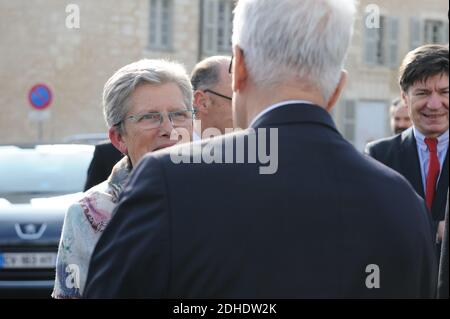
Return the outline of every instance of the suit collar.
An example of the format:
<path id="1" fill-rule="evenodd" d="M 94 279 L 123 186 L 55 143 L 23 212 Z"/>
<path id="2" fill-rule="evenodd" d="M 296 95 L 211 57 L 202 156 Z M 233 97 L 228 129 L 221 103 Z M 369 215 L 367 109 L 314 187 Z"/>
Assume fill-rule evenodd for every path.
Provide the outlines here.
<path id="1" fill-rule="evenodd" d="M 449 153 L 447 149 L 447 153 L 444 162 L 442 166 L 442 171 L 439 179 L 435 197 L 433 201 L 432 208 L 433 215 L 435 219 L 439 217 L 440 214 L 444 214 L 445 212 L 435 211 L 441 209 L 439 208 L 445 209 L 445 205 L 449 186 L 449 160 L 448 155 Z"/>
<path id="2" fill-rule="evenodd" d="M 415 146 L 416 146 L 414 133 L 413 128 L 412 126 L 401 133 L 401 135 L 402 147 L 403 145 L 410 146 L 411 141 L 412 143 L 413 141 Z M 405 143 L 407 144 L 404 144 Z"/>
<path id="3" fill-rule="evenodd" d="M 265 109 L 255 116 L 255 118 L 250 122 L 249 127 L 253 127 L 254 122 L 255 123 L 262 117 L 267 113 L 275 109 L 280 107 L 284 107 L 290 104 L 310 104 L 312 105 L 313 103 L 306 100 L 288 100 L 281 102 L 277 103 L 265 108 Z"/>
<path id="4" fill-rule="evenodd" d="M 419 159 L 417 151 L 417 146 L 412 126 L 401 134 L 400 157 L 402 170 L 402 174 L 409 180 L 411 184 L 419 195 L 424 198 L 424 189 L 422 181 L 421 172 L 421 168 Z"/>
<path id="5" fill-rule="evenodd" d="M 319 106 L 311 104 L 300 104 L 287 104 L 276 108 L 264 114 L 255 121 L 250 127 L 254 129 L 271 126 L 276 126 L 297 123 L 314 123 L 328 127 L 338 132 L 334 123 L 334 122 L 329 113 Z"/>
<path id="6" fill-rule="evenodd" d="M 401 134 L 400 157 L 402 172 L 401 172 L 409 181 L 419 195 L 423 198 L 425 198 L 424 187 L 422 180 L 420 163 L 418 155 L 416 139 L 412 127 Z M 449 168 L 448 149 L 447 152 L 438 183 L 435 197 L 432 206 L 433 216 L 436 220 L 442 212 L 439 212 L 440 207 L 445 207 L 445 203 L 449 182 L 448 176 L 449 172 Z"/>

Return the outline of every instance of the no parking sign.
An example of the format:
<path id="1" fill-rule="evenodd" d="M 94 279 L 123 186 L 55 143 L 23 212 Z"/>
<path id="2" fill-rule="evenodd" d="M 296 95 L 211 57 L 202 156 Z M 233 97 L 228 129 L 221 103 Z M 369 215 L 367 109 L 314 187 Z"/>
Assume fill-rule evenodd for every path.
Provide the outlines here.
<path id="1" fill-rule="evenodd" d="M 50 105 L 52 101 L 52 93 L 50 89 L 47 85 L 43 84 L 40 83 L 35 85 L 30 89 L 28 97 L 31 105 L 34 109 L 39 110 L 43 110 L 50 106 Z"/>

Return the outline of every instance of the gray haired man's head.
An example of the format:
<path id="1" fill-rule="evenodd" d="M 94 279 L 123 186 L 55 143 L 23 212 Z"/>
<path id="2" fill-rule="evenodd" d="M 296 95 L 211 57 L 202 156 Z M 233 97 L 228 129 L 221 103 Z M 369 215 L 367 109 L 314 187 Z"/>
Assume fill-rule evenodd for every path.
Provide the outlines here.
<path id="1" fill-rule="evenodd" d="M 160 85 L 168 83 L 175 83 L 180 89 L 184 97 L 185 107 L 192 110 L 192 101 L 193 97 L 192 88 L 189 78 L 184 67 L 180 63 L 164 60 L 160 60 L 144 59 L 125 66 L 118 70 L 105 84 L 103 94 L 103 109 L 105 119 L 109 128 L 110 128 L 122 122 L 129 109 L 128 101 L 131 94 L 138 86 L 145 83 L 147 84 Z"/>
<path id="2" fill-rule="evenodd" d="M 239 46 L 245 57 L 245 63 L 252 80 L 260 87 L 270 88 L 275 85 L 284 83 L 290 79 L 308 82 L 319 88 L 324 99 L 328 100 L 333 93 L 340 80 L 344 62 L 353 31 L 353 24 L 356 5 L 354 0 L 241 0 L 237 4 L 233 24 L 233 35 L 232 40 L 233 46 Z"/>

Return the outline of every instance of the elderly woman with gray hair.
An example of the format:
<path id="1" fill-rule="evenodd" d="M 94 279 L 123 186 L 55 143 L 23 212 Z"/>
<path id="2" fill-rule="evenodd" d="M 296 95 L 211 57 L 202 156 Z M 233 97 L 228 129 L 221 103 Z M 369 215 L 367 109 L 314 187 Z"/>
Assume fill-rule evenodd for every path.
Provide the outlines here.
<path id="1" fill-rule="evenodd" d="M 115 165 L 108 179 L 84 193 L 81 199 L 70 207 L 66 214 L 58 252 L 55 284 L 52 298 L 80 298 L 83 292 L 91 255 L 98 240 L 111 218 L 119 197 L 129 177 L 131 170 L 146 153 L 154 151 L 174 145 L 178 142 L 170 138 L 173 129 L 177 130 L 184 137 L 186 130 L 192 134 L 193 115 L 192 104 L 192 89 L 189 78 L 184 68 L 179 64 L 162 60 L 141 60 L 119 69 L 105 84 L 103 95 L 104 115 L 109 128 L 109 136 L 112 144 L 126 156 Z"/>

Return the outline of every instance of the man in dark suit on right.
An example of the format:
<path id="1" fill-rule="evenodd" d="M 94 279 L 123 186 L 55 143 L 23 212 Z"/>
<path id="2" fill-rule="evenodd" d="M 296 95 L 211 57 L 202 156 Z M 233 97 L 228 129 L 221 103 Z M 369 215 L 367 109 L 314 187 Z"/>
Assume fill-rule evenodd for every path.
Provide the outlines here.
<path id="1" fill-rule="evenodd" d="M 443 235 L 442 247 L 440 263 L 439 271 L 438 290 L 438 299 L 449 299 L 449 198 L 447 194 L 447 205 L 445 217 L 445 223 Z"/>
<path id="2" fill-rule="evenodd" d="M 400 68 L 399 82 L 403 101 L 408 107 L 413 126 L 399 135 L 369 143 L 366 148 L 366 153 L 405 176 L 419 195 L 425 199 L 433 225 L 433 232 L 435 233 L 437 242 L 441 241 L 446 202 L 446 197 L 449 184 L 448 157 L 449 133 L 449 47 L 442 45 L 424 45 L 408 53 L 404 59 Z M 438 232 L 438 222 L 440 227 Z"/>
<path id="3" fill-rule="evenodd" d="M 329 113 L 339 96 L 346 77 L 343 64 L 351 36 L 356 4 L 351 0 L 240 0 L 235 9 L 233 39 L 233 113 L 235 125 L 249 129 L 208 140 L 146 155 L 134 172 L 110 223 L 98 243 L 92 257 L 84 296 L 88 298 L 426 298 L 435 296 L 437 266 L 424 202 L 401 175 L 359 152 L 340 135 Z"/>

